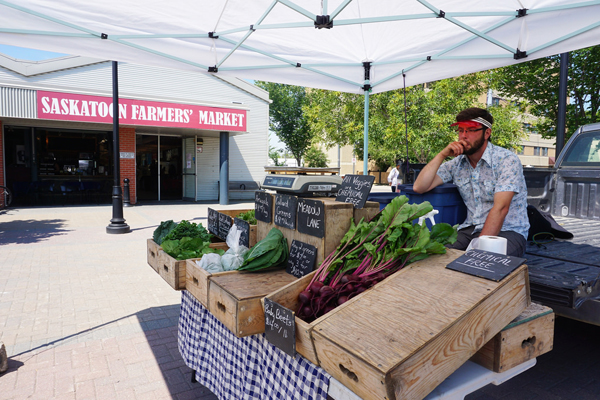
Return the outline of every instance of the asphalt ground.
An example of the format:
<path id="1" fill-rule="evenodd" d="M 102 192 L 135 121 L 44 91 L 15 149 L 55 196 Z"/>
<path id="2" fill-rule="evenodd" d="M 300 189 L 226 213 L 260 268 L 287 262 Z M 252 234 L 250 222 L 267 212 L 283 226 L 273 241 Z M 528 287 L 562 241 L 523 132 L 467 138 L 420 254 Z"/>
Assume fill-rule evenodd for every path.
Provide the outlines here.
<path id="1" fill-rule="evenodd" d="M 214 395 L 200 384 L 191 382 L 191 372 L 185 365 L 177 348 L 177 324 L 181 297 L 149 267 L 146 261 L 146 241 L 160 222 L 169 219 L 206 223 L 207 207 L 237 209 L 253 208 L 252 203 L 241 203 L 224 206 L 209 204 L 176 203 L 172 204 L 140 205 L 124 209 L 124 216 L 131 229 L 131 233 L 116 235 L 105 234 L 113 212 L 110 206 L 48 207 L 0 210 L 0 339 L 5 343 L 9 359 L 9 370 L 0 375 L 0 399 L 217 399 Z M 465 398 L 469 400 L 506 399 L 600 399 L 600 327 L 558 317 L 556 321 L 554 350 L 538 358 L 536 366 L 500 386 L 489 385 Z M 389 191 L 388 187 L 378 186 L 375 191 Z"/>

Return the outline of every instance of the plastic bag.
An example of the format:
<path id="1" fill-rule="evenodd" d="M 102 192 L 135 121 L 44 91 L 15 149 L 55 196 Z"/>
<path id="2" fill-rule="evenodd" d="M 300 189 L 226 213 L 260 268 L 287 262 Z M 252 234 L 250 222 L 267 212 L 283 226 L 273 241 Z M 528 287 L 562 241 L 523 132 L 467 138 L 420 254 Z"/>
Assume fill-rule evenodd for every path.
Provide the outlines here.
<path id="1" fill-rule="evenodd" d="M 239 243 L 241 234 L 242 232 L 238 229 L 236 225 L 233 225 L 230 230 L 226 238 L 226 242 L 229 248 L 221 258 L 221 264 L 224 271 L 236 270 L 241 266 L 244 260 L 244 256 L 249 249 Z"/>
<path id="2" fill-rule="evenodd" d="M 221 256 L 216 253 L 210 253 L 203 255 L 200 261 L 196 261 L 196 264 L 200 267 L 211 273 L 222 272 L 224 271 L 221 264 Z"/>

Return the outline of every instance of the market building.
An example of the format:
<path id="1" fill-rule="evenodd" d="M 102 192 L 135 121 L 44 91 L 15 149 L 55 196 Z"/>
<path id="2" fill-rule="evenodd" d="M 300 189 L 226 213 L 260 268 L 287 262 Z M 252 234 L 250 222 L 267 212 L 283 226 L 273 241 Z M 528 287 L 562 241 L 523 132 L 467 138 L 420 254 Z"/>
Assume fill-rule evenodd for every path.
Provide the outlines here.
<path id="1" fill-rule="evenodd" d="M 193 72 L 121 63 L 118 70 L 119 82 L 119 155 L 121 184 L 128 178 L 131 203 L 172 200 L 203 201 L 219 201 L 220 143 L 228 144 L 229 181 L 237 182 L 261 182 L 268 159 L 268 129 L 269 97 L 267 92 L 243 80 L 217 77 Z M 113 182 L 112 117 L 112 62 L 72 56 L 37 62 L 19 60 L 0 54 L 0 185 L 7 186 L 13 193 L 13 205 L 44 205 L 101 204 L 110 202 Z M 249 184 L 229 193 L 229 199 L 246 199 L 254 196 Z"/>

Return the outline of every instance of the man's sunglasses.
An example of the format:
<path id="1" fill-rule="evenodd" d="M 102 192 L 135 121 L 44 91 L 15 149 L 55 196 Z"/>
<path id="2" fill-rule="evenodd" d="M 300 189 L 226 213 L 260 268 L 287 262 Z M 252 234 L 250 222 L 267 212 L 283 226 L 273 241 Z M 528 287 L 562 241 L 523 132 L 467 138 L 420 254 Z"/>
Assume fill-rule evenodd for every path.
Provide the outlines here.
<path id="1" fill-rule="evenodd" d="M 483 128 L 469 129 L 461 129 L 463 128 L 456 129 L 456 132 L 460 134 L 461 133 L 465 132 L 469 134 L 472 133 L 474 133 L 478 131 L 488 129 L 485 127 L 481 127 Z"/>

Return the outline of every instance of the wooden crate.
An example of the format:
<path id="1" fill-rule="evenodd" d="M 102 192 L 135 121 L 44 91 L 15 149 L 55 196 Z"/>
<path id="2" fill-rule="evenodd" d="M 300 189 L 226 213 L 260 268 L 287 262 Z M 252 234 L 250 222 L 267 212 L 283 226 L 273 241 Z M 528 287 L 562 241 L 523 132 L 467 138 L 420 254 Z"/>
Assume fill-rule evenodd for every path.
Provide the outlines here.
<path id="1" fill-rule="evenodd" d="M 554 329 L 554 314 L 552 308 L 533 303 L 492 339 L 488 342 L 473 356 L 471 360 L 495 372 L 503 372 L 516 366 L 550 351 L 553 347 Z"/>
<path id="2" fill-rule="evenodd" d="M 422 399 L 457 369 L 526 308 L 530 302 L 527 266 L 522 265 L 499 283 L 444 268 L 449 263 L 464 252 L 449 249 L 447 254 L 434 256 L 412 264 L 349 302 L 347 307 L 336 309 L 314 326 L 311 333 L 318 360 L 322 368 L 363 399 Z"/>
<path id="3" fill-rule="evenodd" d="M 298 240 L 314 246 L 318 249 L 315 264 L 315 268 L 321 264 L 325 257 L 335 250 L 350 227 L 351 219 L 354 215 L 354 208 L 352 204 L 348 203 L 337 202 L 332 198 L 312 198 L 310 199 L 324 202 L 324 213 L 325 234 L 323 238 L 320 238 L 283 227 L 278 226 L 273 223 L 266 223 L 262 221 L 258 221 L 257 228 L 257 238 L 259 241 L 265 238 L 268 233 L 273 227 L 277 228 L 282 232 L 288 243 L 289 248 L 293 240 Z"/>
<path id="4" fill-rule="evenodd" d="M 150 266 L 158 273 L 159 259 L 159 252 L 162 248 L 152 239 L 147 239 L 147 261 Z"/>
<path id="5" fill-rule="evenodd" d="M 367 221 L 368 221 L 380 212 L 379 206 L 379 202 L 367 201 L 362 209 L 355 208 L 353 214 L 355 224 L 358 224 L 363 217 Z"/>
<path id="6" fill-rule="evenodd" d="M 182 290 L 186 288 L 186 260 L 177 260 L 161 250 L 159 253 L 159 258 L 158 273 L 174 290 Z M 225 242 L 221 241 L 210 243 L 209 247 L 216 249 L 221 249 L 226 251 L 228 247 Z"/>
<path id="7" fill-rule="evenodd" d="M 249 238 L 249 246 L 252 247 L 256 244 L 257 240 L 257 225 L 250 225 Z M 238 216 L 239 214 L 251 211 L 251 209 L 243 209 L 241 210 L 215 210 L 221 213 L 230 216 L 232 219 Z"/>
<path id="8" fill-rule="evenodd" d="M 230 271 L 211 273 L 198 266 L 195 262 L 201 260 L 201 258 L 195 258 L 186 260 L 186 270 L 185 268 L 186 280 L 185 289 L 189 291 L 206 309 L 210 311 L 208 299 L 208 294 L 209 280 L 212 277 L 228 274 L 238 274 L 238 271 Z"/>
<path id="9" fill-rule="evenodd" d="M 242 337 L 262 333 L 265 329 L 264 312 L 262 307 L 261 300 L 264 296 L 298 279 L 284 270 L 277 270 L 268 272 L 254 273 L 246 273 L 238 272 L 234 274 L 213 275 L 209 280 L 208 302 L 210 312 L 232 332 L 238 337 Z"/>

